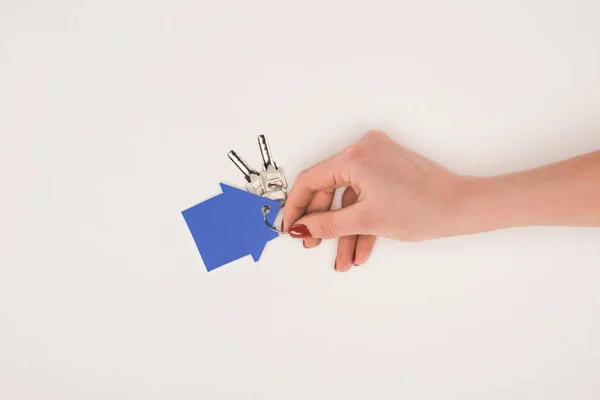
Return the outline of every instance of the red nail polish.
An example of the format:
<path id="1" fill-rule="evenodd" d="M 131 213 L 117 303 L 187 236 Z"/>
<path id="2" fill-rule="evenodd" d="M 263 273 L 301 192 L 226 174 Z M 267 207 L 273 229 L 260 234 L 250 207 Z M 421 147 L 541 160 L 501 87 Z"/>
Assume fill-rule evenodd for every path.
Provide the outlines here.
<path id="1" fill-rule="evenodd" d="M 302 224 L 298 224 L 300 225 L 295 225 L 291 226 L 288 232 L 291 237 L 296 238 L 312 238 L 312 235 L 309 230 L 307 226 Z"/>

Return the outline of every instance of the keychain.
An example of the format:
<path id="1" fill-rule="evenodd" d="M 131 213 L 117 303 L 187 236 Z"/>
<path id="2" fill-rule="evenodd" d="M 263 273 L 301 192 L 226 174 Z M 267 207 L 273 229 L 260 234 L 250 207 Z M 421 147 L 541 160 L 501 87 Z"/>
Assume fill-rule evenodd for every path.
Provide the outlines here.
<path id="1" fill-rule="evenodd" d="M 209 271 L 251 254 L 254 261 L 258 261 L 268 241 L 272 240 L 285 233 L 274 226 L 276 217 L 287 200 L 287 182 L 284 171 L 273 160 L 269 144 L 265 136 L 260 134 L 258 141 L 263 163 L 263 170 L 259 172 L 251 168 L 233 149 L 227 155 L 242 173 L 246 181 L 245 190 L 238 189 L 221 183 L 222 193 L 182 212 L 183 216 L 208 271 Z"/>

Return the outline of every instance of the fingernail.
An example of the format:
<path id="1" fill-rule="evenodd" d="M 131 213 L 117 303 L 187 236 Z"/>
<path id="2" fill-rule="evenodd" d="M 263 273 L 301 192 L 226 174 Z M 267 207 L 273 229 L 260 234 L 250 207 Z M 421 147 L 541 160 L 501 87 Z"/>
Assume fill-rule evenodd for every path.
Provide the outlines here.
<path id="1" fill-rule="evenodd" d="M 337 270 L 337 258 L 336 258 L 334 266 L 334 270 L 338 271 Z"/>
<path id="2" fill-rule="evenodd" d="M 355 266 L 359 266 L 360 264 L 361 263 L 357 263 L 356 260 L 356 248 L 353 255 L 352 265 L 353 264 Z"/>
<path id="3" fill-rule="evenodd" d="M 288 232 L 291 237 L 296 238 L 312 238 L 312 235 L 309 230 L 307 226 L 302 224 L 298 224 L 300 225 L 295 225 L 291 226 Z"/>
<path id="4" fill-rule="evenodd" d="M 306 242 L 307 241 L 303 240 L 303 246 L 304 248 L 308 248 L 306 244 Z"/>

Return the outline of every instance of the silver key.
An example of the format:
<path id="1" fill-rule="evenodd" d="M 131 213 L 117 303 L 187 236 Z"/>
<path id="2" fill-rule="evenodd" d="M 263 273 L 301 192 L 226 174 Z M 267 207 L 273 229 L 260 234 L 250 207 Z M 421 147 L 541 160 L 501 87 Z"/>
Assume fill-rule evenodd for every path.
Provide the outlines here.
<path id="1" fill-rule="evenodd" d="M 287 198 L 286 191 L 288 186 L 283 168 L 278 167 L 273 159 L 269 144 L 265 136 L 261 134 L 258 138 L 259 145 L 263 162 L 263 171 L 260 172 L 260 176 L 265 193 L 264 196 L 281 202 L 283 204 Z"/>
<path id="2" fill-rule="evenodd" d="M 230 159 L 238 168 L 242 173 L 248 183 L 246 185 L 246 189 L 248 192 L 262 196 L 265 196 L 265 191 L 262 179 L 260 174 L 255 170 L 250 167 L 235 151 L 232 150 L 227 154 Z"/>

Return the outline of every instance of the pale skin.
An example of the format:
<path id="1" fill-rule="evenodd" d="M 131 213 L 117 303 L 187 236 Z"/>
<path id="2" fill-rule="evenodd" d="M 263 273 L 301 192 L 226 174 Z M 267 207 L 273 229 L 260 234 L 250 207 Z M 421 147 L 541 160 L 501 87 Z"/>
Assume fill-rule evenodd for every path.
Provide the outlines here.
<path id="1" fill-rule="evenodd" d="M 600 227 L 600 150 L 538 168 L 492 177 L 472 177 L 458 174 L 396 143 L 382 131 L 375 130 L 369 132 L 356 144 L 302 172 L 292 188 L 284 209 L 283 228 L 293 237 L 302 239 L 306 248 L 315 248 L 323 239 L 340 238 L 334 268 L 341 272 L 365 263 L 371 254 L 378 236 L 404 241 L 421 241 L 451 236 L 471 234 L 507 228 L 530 226 L 577 226 Z M 346 186 L 342 199 L 342 209 L 330 211 L 335 190 Z"/>

